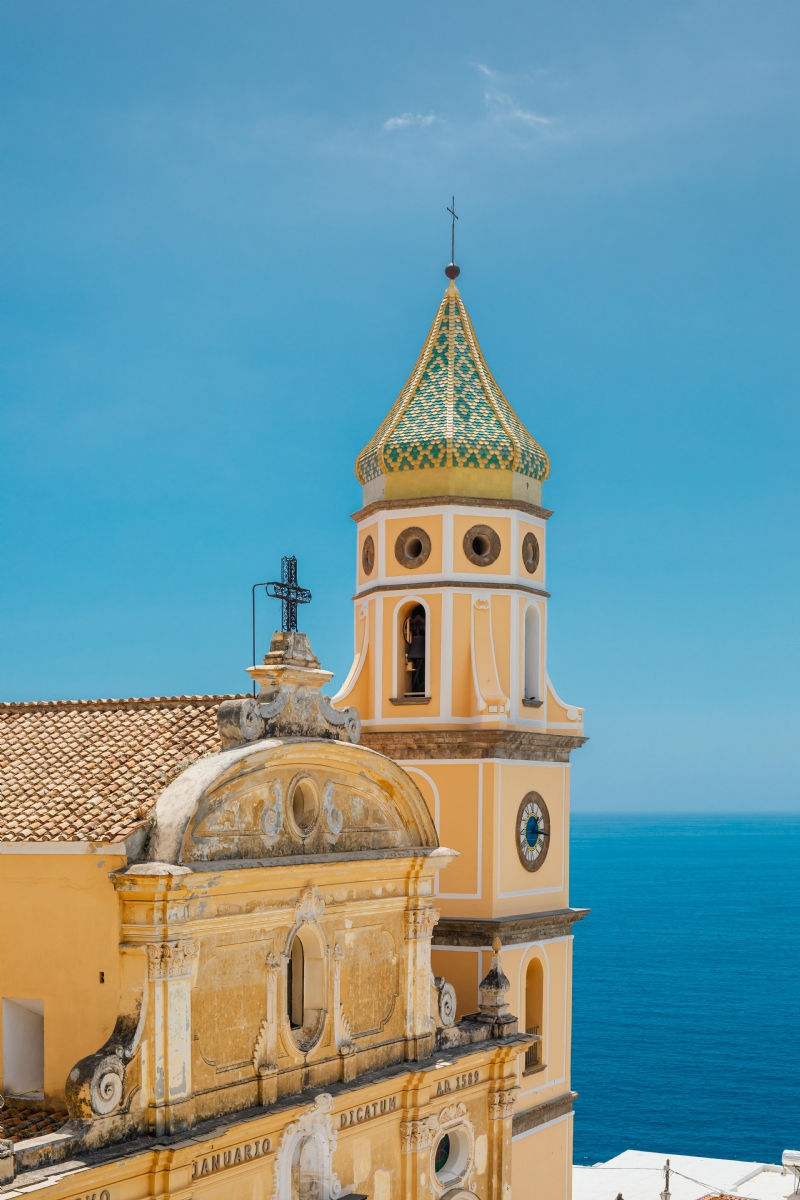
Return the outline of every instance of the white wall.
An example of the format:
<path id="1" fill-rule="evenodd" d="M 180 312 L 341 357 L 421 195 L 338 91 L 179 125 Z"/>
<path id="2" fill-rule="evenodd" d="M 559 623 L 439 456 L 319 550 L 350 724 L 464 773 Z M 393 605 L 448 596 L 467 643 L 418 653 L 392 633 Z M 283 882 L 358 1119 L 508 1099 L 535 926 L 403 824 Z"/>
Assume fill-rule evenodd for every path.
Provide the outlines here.
<path id="1" fill-rule="evenodd" d="M 540 618 L 538 606 L 534 603 L 530 603 L 525 612 L 524 629 L 524 698 L 529 699 L 543 699 L 543 690 L 540 678 Z"/>
<path id="2" fill-rule="evenodd" d="M 41 1000 L 2 999 L 3 1057 L 3 1092 L 8 1095 L 20 1095 L 42 1091 L 44 1082 L 44 1006 Z"/>

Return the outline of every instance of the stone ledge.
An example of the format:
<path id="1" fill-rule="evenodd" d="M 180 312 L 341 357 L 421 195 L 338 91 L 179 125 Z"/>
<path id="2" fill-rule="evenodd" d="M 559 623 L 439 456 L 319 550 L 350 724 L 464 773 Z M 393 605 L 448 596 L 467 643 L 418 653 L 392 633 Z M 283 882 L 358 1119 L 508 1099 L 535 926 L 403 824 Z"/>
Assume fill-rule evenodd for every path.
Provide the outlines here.
<path id="1" fill-rule="evenodd" d="M 515 1113 L 512 1120 L 512 1136 L 518 1135 L 572 1111 L 573 1103 L 578 1097 L 579 1093 L 571 1091 L 561 1096 L 530 1109 Z"/>
<path id="2" fill-rule="evenodd" d="M 409 590 L 410 582 L 414 583 L 414 592 L 431 591 L 440 591 L 450 588 L 458 589 L 500 591 L 512 591 L 549 598 L 551 594 L 543 589 L 515 581 L 491 581 L 480 577 L 477 582 L 469 580 L 455 580 L 443 577 L 426 581 L 412 581 L 408 579 L 393 583 L 365 585 L 351 597 L 355 602 L 376 594 Z"/>
<path id="3" fill-rule="evenodd" d="M 432 945 L 443 947 L 489 947 L 495 937 L 499 937 L 504 947 L 515 944 L 540 941 L 565 936 L 571 933 L 573 924 L 585 918 L 590 910 L 586 909 L 570 908 L 539 913 L 532 913 L 503 918 L 477 918 L 441 917 L 433 930 Z"/>
<path id="4" fill-rule="evenodd" d="M 489 497 L 470 497 L 451 495 L 444 495 L 381 500 L 373 501 L 351 515 L 351 519 L 358 523 L 383 510 L 411 509 L 446 505 L 476 508 L 514 509 L 546 520 L 552 515 L 552 511 L 523 500 Z"/>
<path id="5" fill-rule="evenodd" d="M 589 739 L 579 735 L 556 734 L 506 729 L 492 730 L 477 728 L 434 730 L 380 730 L 362 727 L 361 743 L 401 763 L 405 760 L 446 759 L 458 758 L 561 762 L 567 763 L 571 752 L 584 744 Z"/>

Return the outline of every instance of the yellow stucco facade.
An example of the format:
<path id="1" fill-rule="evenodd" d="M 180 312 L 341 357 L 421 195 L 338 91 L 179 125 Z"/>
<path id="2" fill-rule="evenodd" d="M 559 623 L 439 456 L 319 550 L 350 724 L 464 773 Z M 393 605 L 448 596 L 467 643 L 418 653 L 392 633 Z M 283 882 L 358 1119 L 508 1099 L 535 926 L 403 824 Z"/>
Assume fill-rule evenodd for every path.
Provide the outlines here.
<path id="1" fill-rule="evenodd" d="M 332 701 L 321 690 L 331 681 L 302 633 L 277 633 L 263 662 L 249 668 L 257 695 L 224 699 L 216 714 L 222 750 L 175 768 L 135 835 L 115 841 L 0 841 L 3 1088 L 16 1092 L 26 1031 L 44 1021 L 41 1089 L 28 1102 L 69 1112 L 63 1128 L 14 1143 L 0 1141 L 0 1195 L 8 1199 L 36 1190 L 51 1200 L 145 1200 L 165 1194 L 185 1200 L 338 1200 L 343 1197 L 508 1200 L 569 1200 L 572 1144 L 570 1070 L 572 925 L 584 912 L 569 907 L 569 754 L 583 742 L 583 710 L 559 700 L 547 673 L 546 529 L 540 486 L 550 467 L 545 454 L 518 422 L 487 369 L 452 281 L 415 372 L 358 466 L 365 499 L 357 522 L 353 667 Z M 424 389 L 436 386 L 448 416 L 439 450 L 402 424 L 439 410 Z"/>

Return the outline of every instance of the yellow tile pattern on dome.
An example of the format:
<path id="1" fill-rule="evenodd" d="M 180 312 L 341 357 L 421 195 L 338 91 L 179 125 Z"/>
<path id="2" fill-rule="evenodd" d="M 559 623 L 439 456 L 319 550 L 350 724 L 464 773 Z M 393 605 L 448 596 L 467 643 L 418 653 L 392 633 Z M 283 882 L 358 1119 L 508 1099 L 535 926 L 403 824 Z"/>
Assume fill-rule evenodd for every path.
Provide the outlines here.
<path id="1" fill-rule="evenodd" d="M 549 474 L 549 457 L 522 425 L 489 371 L 458 289 L 452 281 L 446 290 L 420 356 L 407 383 L 380 428 L 356 460 L 356 474 L 362 484 L 388 473 L 446 466 L 513 471 L 542 482 Z"/>

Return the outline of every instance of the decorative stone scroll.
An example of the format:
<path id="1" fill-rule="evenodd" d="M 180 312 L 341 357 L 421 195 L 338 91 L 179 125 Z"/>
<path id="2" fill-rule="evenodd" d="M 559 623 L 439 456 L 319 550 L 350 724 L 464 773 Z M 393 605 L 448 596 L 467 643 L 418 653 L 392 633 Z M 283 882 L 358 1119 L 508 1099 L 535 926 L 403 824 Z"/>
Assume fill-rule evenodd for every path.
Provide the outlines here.
<path id="1" fill-rule="evenodd" d="M 336 943 L 333 950 L 333 1004 L 334 1026 L 334 1039 L 337 1050 L 344 1055 L 350 1055 L 353 1051 L 352 1032 L 341 1002 L 341 972 L 345 954 L 344 950 L 340 944 Z"/>
<path id="2" fill-rule="evenodd" d="M 362 726 L 356 708 L 336 709 L 320 689 L 333 677 L 330 672 L 322 670 L 305 634 L 293 631 L 279 631 L 273 637 L 270 650 L 263 663 L 248 669 L 261 686 L 259 695 L 224 701 L 218 709 L 217 718 L 222 746 L 226 749 L 267 738 L 293 737 L 326 738 L 358 743 Z"/>
<path id="3" fill-rule="evenodd" d="M 123 1107 L 127 1058 L 123 1047 L 119 1046 L 110 1052 L 108 1047 L 82 1060 L 73 1067 L 68 1076 L 66 1088 L 68 1105 L 71 1118 L 85 1121 L 109 1116 Z"/>
<path id="4" fill-rule="evenodd" d="M 309 887 L 302 892 L 295 906 L 295 924 L 314 923 L 320 919 L 325 909 L 325 899 L 316 887 Z"/>
<path id="5" fill-rule="evenodd" d="M 98 1116 L 108 1115 L 118 1108 L 122 1099 L 124 1081 L 125 1065 L 119 1055 L 108 1055 L 97 1064 L 90 1083 L 91 1107 Z"/>
<path id="6" fill-rule="evenodd" d="M 448 1106 L 441 1110 L 438 1117 L 438 1121 L 440 1126 L 447 1124 L 454 1121 L 464 1119 L 467 1115 L 467 1108 L 465 1102 L 458 1102 L 458 1103 Z"/>
<path id="7" fill-rule="evenodd" d="M 281 782 L 273 779 L 267 786 L 267 802 L 262 811 L 260 821 L 262 831 L 267 848 L 272 848 L 280 835 L 283 824 L 283 796 Z"/>
<path id="8" fill-rule="evenodd" d="M 435 976 L 431 973 L 431 981 L 438 1017 L 437 1023 L 446 1028 L 452 1026 L 455 1020 L 457 1005 L 457 996 L 453 985 L 446 982 L 443 976 Z"/>
<path id="9" fill-rule="evenodd" d="M 327 781 L 323 793 L 323 808 L 327 829 L 325 837 L 330 844 L 335 844 L 343 828 L 344 818 L 342 813 L 334 802 L 335 786 L 332 781 Z"/>
<path id="10" fill-rule="evenodd" d="M 188 939 L 179 941 L 151 944 L 147 946 L 148 966 L 148 976 L 150 980 L 161 980 L 191 977 L 194 963 L 200 953 L 197 942 Z"/>

